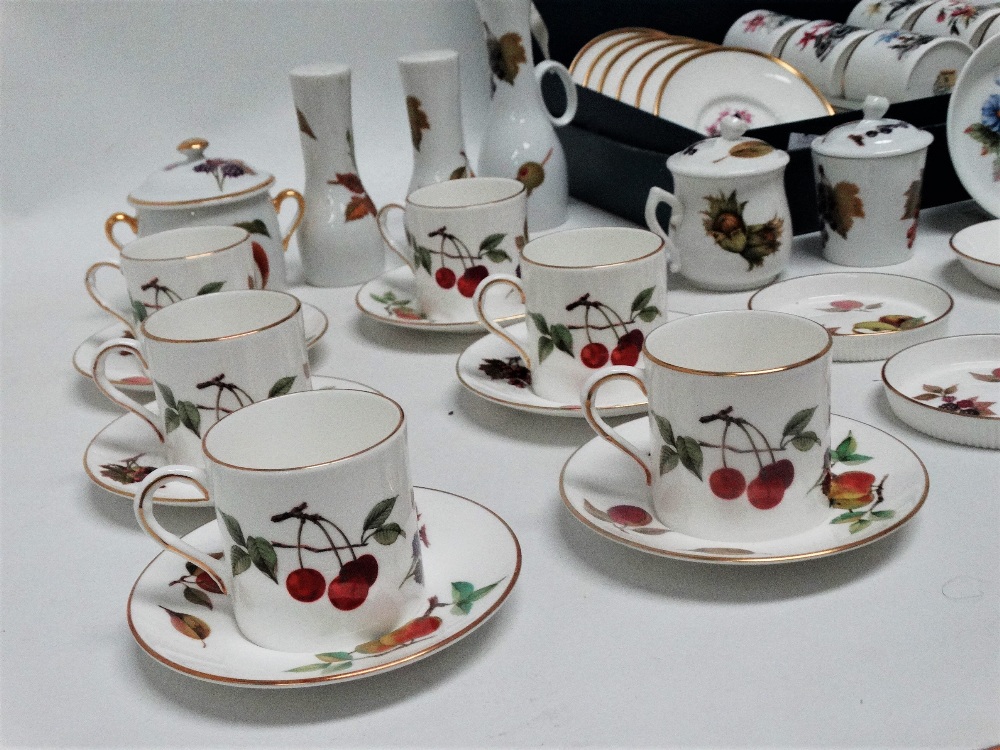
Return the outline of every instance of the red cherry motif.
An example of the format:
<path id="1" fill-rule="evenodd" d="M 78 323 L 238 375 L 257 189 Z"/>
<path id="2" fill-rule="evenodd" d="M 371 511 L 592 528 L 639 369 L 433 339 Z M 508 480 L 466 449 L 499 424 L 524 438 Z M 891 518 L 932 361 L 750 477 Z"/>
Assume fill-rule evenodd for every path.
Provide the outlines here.
<path id="1" fill-rule="evenodd" d="M 794 464 L 788 459 L 782 459 L 761 468 L 760 473 L 761 478 L 768 479 L 774 479 L 780 482 L 785 490 L 794 482 Z"/>
<path id="2" fill-rule="evenodd" d="M 862 302 L 854 300 L 836 300 L 831 302 L 830 303 L 830 307 L 840 311 L 850 311 L 858 309 L 864 306 Z"/>
<path id="3" fill-rule="evenodd" d="M 470 298 L 473 296 L 478 286 L 489 274 L 489 270 L 484 266 L 476 266 L 467 268 L 457 283 L 458 291 L 464 296 Z"/>
<path id="4" fill-rule="evenodd" d="M 591 342 L 583 347 L 580 354 L 581 360 L 586 367 L 593 369 L 597 369 L 605 365 L 609 359 L 609 353 L 607 347 L 603 344 L 596 342 Z"/>
<path id="5" fill-rule="evenodd" d="M 645 510 L 639 507 L 630 505 L 617 505 L 608 509 L 607 514 L 611 521 L 619 525 L 627 527 L 638 527 L 645 526 L 652 522 L 652 516 Z"/>
<path id="6" fill-rule="evenodd" d="M 621 342 L 611 351 L 610 360 L 613 365 L 635 366 L 639 359 L 640 349 L 629 343 L 623 344 Z"/>
<path id="7" fill-rule="evenodd" d="M 301 568 L 290 572 L 286 579 L 286 588 L 291 596 L 299 602 L 312 602 L 321 598 L 326 588 L 326 581 L 321 572 L 315 569 Z"/>
<path id="8" fill-rule="evenodd" d="M 623 335 L 619 340 L 619 344 L 629 344 L 639 349 L 641 349 L 644 342 L 644 336 L 641 330 L 637 329 L 632 329 Z"/>
<path id="9" fill-rule="evenodd" d="M 338 576 L 331 581 L 328 588 L 328 596 L 334 607 L 345 612 L 355 609 L 366 601 L 370 587 L 377 581 L 378 571 L 378 563 L 374 556 L 365 554 L 356 559 L 348 562 L 343 565 Z"/>
<path id="10" fill-rule="evenodd" d="M 450 289 L 455 285 L 456 279 L 456 274 L 450 268 L 442 267 L 435 272 L 435 281 L 442 289 Z"/>
<path id="11" fill-rule="evenodd" d="M 253 259 L 259 270 L 261 275 L 261 288 L 266 290 L 269 277 L 269 262 L 266 251 L 259 243 L 253 241 L 251 243 Z"/>
<path id="12" fill-rule="evenodd" d="M 725 500 L 733 500 L 741 496 L 746 488 L 746 481 L 744 476 L 739 470 L 729 467 L 723 467 L 713 471 L 709 478 L 709 486 L 712 492 L 718 497 Z"/>
<path id="13" fill-rule="evenodd" d="M 774 508 L 782 501 L 785 489 L 781 476 L 766 477 L 759 475 L 747 485 L 747 496 L 750 503 L 757 509 L 764 510 Z"/>

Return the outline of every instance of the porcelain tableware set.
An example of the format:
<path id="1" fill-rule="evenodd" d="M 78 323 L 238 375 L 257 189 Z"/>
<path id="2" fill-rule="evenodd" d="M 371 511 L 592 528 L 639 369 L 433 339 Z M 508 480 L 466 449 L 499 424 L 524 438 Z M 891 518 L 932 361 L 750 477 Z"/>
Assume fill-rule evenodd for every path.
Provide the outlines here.
<path id="1" fill-rule="evenodd" d="M 888 2 L 874 2 L 862 0 L 852 10 L 846 23 L 870 29 L 893 29 L 909 31 L 922 35 L 953 37 L 966 43 L 975 48 L 994 35 L 1000 34 L 1000 26 L 995 23 L 1000 16 L 1000 6 L 993 2 L 969 2 L 965 0 L 892 0 Z"/>

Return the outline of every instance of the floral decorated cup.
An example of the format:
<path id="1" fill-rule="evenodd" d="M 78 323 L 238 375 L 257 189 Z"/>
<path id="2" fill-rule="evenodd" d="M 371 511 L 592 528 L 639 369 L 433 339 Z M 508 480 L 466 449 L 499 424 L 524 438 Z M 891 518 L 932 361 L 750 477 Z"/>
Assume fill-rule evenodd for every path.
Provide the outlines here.
<path id="1" fill-rule="evenodd" d="M 939 0 L 926 7 L 916 19 L 911 30 L 916 33 L 947 37 L 965 42 L 975 48 L 982 42 L 988 29 L 1000 15 L 1000 2 L 968 2 L 964 0 Z"/>
<path id="2" fill-rule="evenodd" d="M 653 511 L 666 527 L 691 536 L 728 543 L 742 543 L 780 538 L 802 532 L 824 521 L 830 508 L 822 487 L 828 475 L 831 339 L 823 325 L 792 314 L 757 311 L 726 311 L 696 315 L 671 321 L 653 331 L 644 342 L 645 367 L 617 367 L 590 377 L 580 394 L 586 418 L 596 432 L 636 461 L 651 489 Z M 634 382 L 648 394 L 652 453 L 641 451 L 607 424 L 594 407 L 598 392 L 618 379 Z"/>
<path id="3" fill-rule="evenodd" d="M 729 29 L 723 42 L 724 46 L 752 49 L 769 55 L 780 56 L 790 36 L 799 28 L 809 21 L 768 10 L 753 10 L 740 17 Z"/>
<path id="4" fill-rule="evenodd" d="M 934 0 L 861 0 L 852 10 L 846 22 L 847 24 L 868 29 L 910 29 L 915 21 Z"/>
<path id="5" fill-rule="evenodd" d="M 491 332 L 513 345 L 531 373 L 531 389 L 539 396 L 559 403 L 575 403 L 581 385 L 591 373 L 615 364 L 637 364 L 645 337 L 666 319 L 667 280 L 664 241 L 646 230 L 619 227 L 574 229 L 553 233 L 527 243 L 521 254 L 521 278 L 505 274 L 486 281 L 477 292 L 475 301 L 478 318 Z M 527 336 L 519 340 L 498 326 L 484 311 L 484 300 L 490 288 L 509 285 L 520 293 L 527 310 Z M 612 403 L 627 403 L 629 393 L 614 394 Z"/>
<path id="6" fill-rule="evenodd" d="M 863 39 L 872 34 L 871 30 L 848 24 L 837 23 L 827 20 L 818 20 L 806 24 L 795 31 L 784 47 L 780 58 L 798 70 L 817 86 L 823 93 L 835 97 L 844 97 L 844 74 L 849 59 L 854 49 Z"/>
<path id="7" fill-rule="evenodd" d="M 424 599 L 420 540 L 409 470 L 404 415 L 397 403 L 379 394 L 347 389 L 298 393 L 254 404 L 215 424 L 203 437 L 207 469 L 169 465 L 150 474 L 135 492 L 135 513 L 142 528 L 167 550 L 181 556 L 209 575 L 218 591 L 229 595 L 236 623 L 247 639 L 264 648 L 292 652 L 328 652 L 340 642 L 364 643 L 368 653 L 379 653 L 395 645 L 379 638 L 413 615 Z M 213 501 L 224 545 L 221 561 L 165 530 L 154 517 L 152 499 L 155 489 L 167 479 L 192 483 Z M 410 640 L 437 630 L 437 618 L 425 615 L 408 620 L 400 640 Z"/>

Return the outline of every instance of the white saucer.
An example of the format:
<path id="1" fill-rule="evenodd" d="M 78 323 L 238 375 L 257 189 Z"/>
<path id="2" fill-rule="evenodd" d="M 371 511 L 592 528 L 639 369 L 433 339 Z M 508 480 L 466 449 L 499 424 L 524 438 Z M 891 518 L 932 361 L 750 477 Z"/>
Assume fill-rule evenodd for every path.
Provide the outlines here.
<path id="1" fill-rule="evenodd" d="M 1000 34 L 991 38 L 976 49 L 960 72 L 949 101 L 946 130 L 948 148 L 954 168 L 962 184 L 973 199 L 986 211 L 1000 219 L 1000 132 L 985 125 L 983 112 L 992 97 L 1000 97 Z M 976 127 L 989 142 L 978 140 L 965 131 Z"/>
<path id="2" fill-rule="evenodd" d="M 471 312 L 469 321 L 447 322 L 437 321 L 424 315 L 416 295 L 413 273 L 407 266 L 400 266 L 361 286 L 355 298 L 358 309 L 364 314 L 380 322 L 400 327 L 449 333 L 472 333 L 484 331 L 484 327 Z M 508 293 L 487 296 L 486 310 L 491 313 L 498 324 L 503 325 L 522 319 L 524 315 L 524 307 L 513 289 Z"/>
<path id="3" fill-rule="evenodd" d="M 90 379 L 93 361 L 99 348 L 108 341 L 115 338 L 134 338 L 132 333 L 119 324 L 111 324 L 88 337 L 75 351 L 73 357 L 73 366 L 81 374 Z M 123 355 L 116 357 L 110 357 L 107 362 L 107 374 L 112 383 L 121 388 L 143 389 L 150 390 L 150 381 L 142 372 L 133 355 Z M 307 348 L 315 345 L 325 333 L 329 325 L 327 317 L 322 310 L 306 302 L 301 302 Z"/>
<path id="4" fill-rule="evenodd" d="M 867 361 L 884 359 L 911 345 L 945 335 L 949 314 L 953 306 L 953 299 L 945 290 L 931 283 L 905 276 L 866 272 L 836 272 L 792 278 L 769 285 L 756 292 L 748 301 L 748 309 L 786 312 L 814 320 L 830 330 L 833 341 L 832 353 L 834 361 Z M 906 316 L 907 320 L 881 322 L 880 317 Z"/>
<path id="5" fill-rule="evenodd" d="M 957 232 L 950 239 L 950 245 L 961 263 L 970 273 L 984 283 L 996 289 L 1000 289 L 1000 218 L 973 225 Z M 1000 191 L 1000 185 L 996 188 Z"/>
<path id="6" fill-rule="evenodd" d="M 482 625 L 506 599 L 520 574 L 521 558 L 519 542 L 510 527 L 494 512 L 471 500 L 442 491 L 417 487 L 414 495 L 428 543 L 423 552 L 428 607 L 443 621 L 434 633 L 375 656 L 354 651 L 356 644 L 331 642 L 329 651 L 322 654 L 277 652 L 247 642 L 236 626 L 228 597 L 199 589 L 181 557 L 162 551 L 139 576 L 128 598 L 127 613 L 129 626 L 137 642 L 154 659 L 179 672 L 200 679 L 237 686 L 265 688 L 289 688 L 356 679 L 411 664 L 450 645 Z M 211 553 L 221 551 L 223 541 L 215 520 L 183 537 L 188 542 Z M 171 612 L 185 616 L 187 634 L 173 627 Z"/>
<path id="7" fill-rule="evenodd" d="M 138 484 L 149 472 L 168 463 L 163 453 L 163 446 L 146 422 L 129 411 L 104 427 L 89 443 L 83 457 L 84 468 L 92 481 L 108 491 L 131 499 Z M 155 494 L 154 499 L 157 503 L 197 506 L 210 506 L 204 496 L 186 482 L 168 482 Z M 348 388 L 378 392 L 368 386 L 348 380 L 313 374 L 311 378 L 315 389 Z M 148 406 L 155 412 L 158 406 L 153 400 Z"/>
<path id="8" fill-rule="evenodd" d="M 752 564 L 791 562 L 837 554 L 872 542 L 900 528 L 921 508 L 929 489 L 929 479 L 922 461 L 903 442 L 872 426 L 834 414 L 831 423 L 833 475 L 849 471 L 864 471 L 883 481 L 883 500 L 851 511 L 831 507 L 829 520 L 806 532 L 777 540 L 744 544 L 721 543 L 689 536 L 668 529 L 653 517 L 644 476 L 632 459 L 600 437 L 596 437 L 576 451 L 565 464 L 560 479 L 560 491 L 565 504 L 577 519 L 599 534 L 620 543 L 656 555 L 709 563 Z M 617 427 L 621 434 L 641 449 L 648 448 L 650 435 L 647 416 Z M 625 525 L 612 521 L 606 511 L 620 505 L 637 506 L 651 519 L 643 525 Z M 632 519 L 643 514 L 632 511 Z"/>
<path id="9" fill-rule="evenodd" d="M 556 402 L 537 395 L 530 389 L 530 376 L 516 350 L 500 337 L 490 333 L 465 349 L 456 363 L 456 374 L 461 384 L 480 397 L 522 411 L 553 416 L 584 418 L 580 402 Z M 598 394 L 597 407 L 605 417 L 645 413 L 648 400 L 636 386 L 622 384 L 622 390 L 616 391 L 613 386 L 606 387 Z M 525 338 L 526 322 L 512 324 L 508 329 L 514 338 Z M 688 314 L 668 311 L 668 321 Z M 624 392 L 635 397 L 626 401 L 614 398 Z"/>

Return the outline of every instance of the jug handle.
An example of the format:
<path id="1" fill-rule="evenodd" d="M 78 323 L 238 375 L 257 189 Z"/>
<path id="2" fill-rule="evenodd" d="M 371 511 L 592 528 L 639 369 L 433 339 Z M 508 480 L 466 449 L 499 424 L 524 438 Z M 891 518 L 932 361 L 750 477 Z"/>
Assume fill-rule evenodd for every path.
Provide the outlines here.
<path id="1" fill-rule="evenodd" d="M 376 218 L 376 223 L 378 230 L 384 241 L 391 251 L 401 259 L 415 274 L 416 268 L 414 259 L 408 257 L 406 253 L 393 241 L 385 224 L 386 216 L 391 209 L 397 209 L 405 212 L 405 207 L 396 203 L 389 203 L 382 207 L 378 212 Z"/>
<path id="2" fill-rule="evenodd" d="M 534 72 L 536 78 L 540 83 L 545 74 L 551 71 L 557 75 L 564 88 L 566 96 L 566 107 L 562 115 L 555 117 L 545 109 L 546 113 L 554 126 L 561 126 L 569 124 L 575 115 L 577 108 L 577 95 L 576 86 L 568 70 L 561 63 L 551 60 L 544 60 L 536 66 Z"/>
<path id="3" fill-rule="evenodd" d="M 667 260 L 669 269 L 674 272 L 678 271 L 680 266 L 675 244 L 669 235 L 668 231 L 663 229 L 656 216 L 656 209 L 661 202 L 669 204 L 671 211 L 669 230 L 676 231 L 682 220 L 684 211 L 680 200 L 673 194 L 661 188 L 653 186 L 650 190 L 645 207 L 644 215 L 648 228 L 664 240 Z"/>
<path id="4" fill-rule="evenodd" d="M 137 218 L 123 212 L 118 212 L 110 216 L 105 223 L 105 233 L 107 238 L 114 247 L 120 251 L 123 247 L 122 243 L 118 242 L 114 235 L 114 227 L 119 223 L 127 224 L 136 235 L 138 235 L 138 223 Z"/>
<path id="5" fill-rule="evenodd" d="M 304 216 L 305 202 L 303 196 L 297 191 L 293 189 L 287 189 L 282 191 L 271 200 L 276 213 L 280 213 L 281 206 L 286 199 L 293 199 L 297 204 L 297 210 L 290 226 L 282 238 L 283 249 L 287 252 L 291 237 L 299 226 Z"/>

